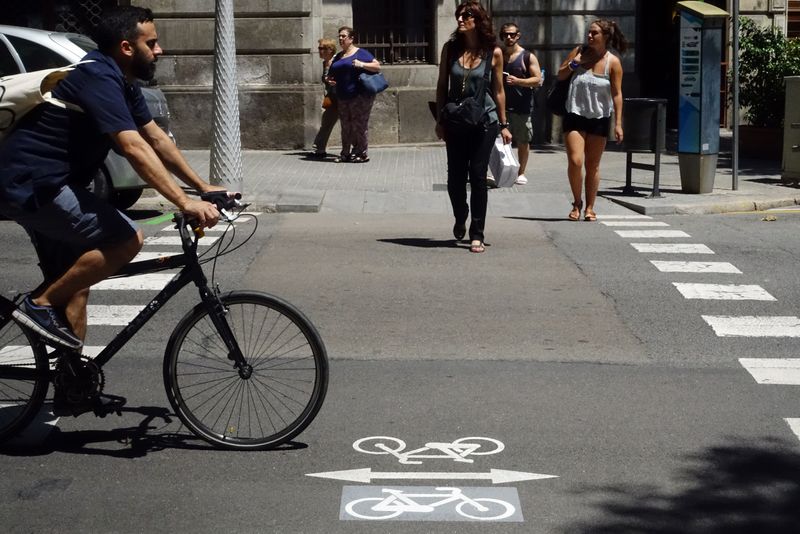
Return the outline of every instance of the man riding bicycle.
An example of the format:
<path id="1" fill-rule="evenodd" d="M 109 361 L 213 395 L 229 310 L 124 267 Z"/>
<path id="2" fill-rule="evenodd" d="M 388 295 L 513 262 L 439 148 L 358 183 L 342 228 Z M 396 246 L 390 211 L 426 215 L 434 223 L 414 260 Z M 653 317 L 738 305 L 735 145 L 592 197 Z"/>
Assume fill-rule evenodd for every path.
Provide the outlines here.
<path id="1" fill-rule="evenodd" d="M 80 350 L 86 333 L 89 288 L 115 273 L 136 256 L 143 244 L 143 233 L 128 217 L 85 189 L 112 146 L 124 155 L 142 178 L 182 211 L 205 227 L 214 227 L 220 216 L 214 204 L 189 198 L 171 177 L 170 172 L 199 192 L 222 190 L 203 181 L 190 166 L 170 138 L 153 121 L 136 80 L 149 80 L 153 78 L 158 57 L 162 54 L 151 10 L 145 8 L 121 7 L 104 13 L 92 36 L 99 45 L 53 90 L 53 97 L 79 107 L 80 111 L 44 103 L 28 113 L 0 145 L 0 213 L 22 225 L 36 248 L 45 282 L 22 301 L 13 316 L 52 344 Z M 73 406 L 68 413 L 74 413 L 78 408 Z"/>

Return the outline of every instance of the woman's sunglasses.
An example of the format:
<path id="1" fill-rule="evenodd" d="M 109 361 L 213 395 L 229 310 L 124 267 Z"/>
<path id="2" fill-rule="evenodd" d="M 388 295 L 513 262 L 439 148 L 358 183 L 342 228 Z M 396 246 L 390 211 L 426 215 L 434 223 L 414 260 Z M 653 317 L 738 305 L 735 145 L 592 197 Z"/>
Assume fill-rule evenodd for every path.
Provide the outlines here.
<path id="1" fill-rule="evenodd" d="M 466 10 L 461 13 L 457 14 L 455 18 L 457 20 L 460 18 L 466 21 L 468 19 L 474 19 L 475 17 L 474 13 L 470 10 Z"/>

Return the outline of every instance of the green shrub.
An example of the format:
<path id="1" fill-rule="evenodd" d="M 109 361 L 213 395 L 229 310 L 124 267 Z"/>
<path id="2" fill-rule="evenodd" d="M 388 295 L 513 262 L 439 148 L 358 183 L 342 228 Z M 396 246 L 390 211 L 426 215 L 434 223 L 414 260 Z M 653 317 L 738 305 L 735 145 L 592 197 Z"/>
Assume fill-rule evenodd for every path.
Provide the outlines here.
<path id="1" fill-rule="evenodd" d="M 782 127 L 784 115 L 785 93 L 784 76 L 800 75 L 800 39 L 787 39 L 780 30 L 760 26 L 751 19 L 742 17 L 740 23 L 739 70 L 740 74 L 739 93 L 740 104 L 744 109 L 744 118 L 750 125 L 764 127 Z"/>

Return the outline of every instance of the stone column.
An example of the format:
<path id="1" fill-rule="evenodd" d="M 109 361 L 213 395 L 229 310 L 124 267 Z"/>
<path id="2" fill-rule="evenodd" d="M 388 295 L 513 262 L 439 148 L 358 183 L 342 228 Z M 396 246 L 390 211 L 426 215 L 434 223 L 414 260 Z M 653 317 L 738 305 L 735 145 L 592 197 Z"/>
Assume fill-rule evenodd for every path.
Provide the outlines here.
<path id="1" fill-rule="evenodd" d="M 210 183 L 221 185 L 230 190 L 242 192 L 243 187 L 240 122 L 237 79 L 233 0 L 216 0 L 215 7 L 213 98 L 213 119 L 212 142 L 210 162 Z"/>

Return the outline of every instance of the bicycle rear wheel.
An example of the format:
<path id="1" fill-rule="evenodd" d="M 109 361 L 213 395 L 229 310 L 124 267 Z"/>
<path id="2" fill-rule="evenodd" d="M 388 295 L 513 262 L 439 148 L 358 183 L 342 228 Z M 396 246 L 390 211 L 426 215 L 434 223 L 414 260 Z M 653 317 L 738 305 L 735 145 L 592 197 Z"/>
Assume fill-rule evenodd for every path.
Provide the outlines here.
<path id="1" fill-rule="evenodd" d="M 324 345 L 314 327 L 303 314 L 282 299 L 259 292 L 239 291 L 222 295 L 220 299 L 227 311 L 225 317 L 252 373 L 240 373 L 228 356 L 228 351 L 204 304 L 199 305 L 183 318 L 171 336 L 165 355 L 164 376 L 167 395 L 173 408 L 187 427 L 202 438 L 219 447 L 231 449 L 265 449 L 275 447 L 290 440 L 307 427 L 321 408 L 327 388 L 328 366 Z"/>
<path id="2" fill-rule="evenodd" d="M 49 384 L 47 376 L 49 365 L 45 347 L 34 334 L 22 328 L 4 312 L 0 312 L 0 443 L 4 442 L 24 429 L 39 412 L 46 396 Z"/>

